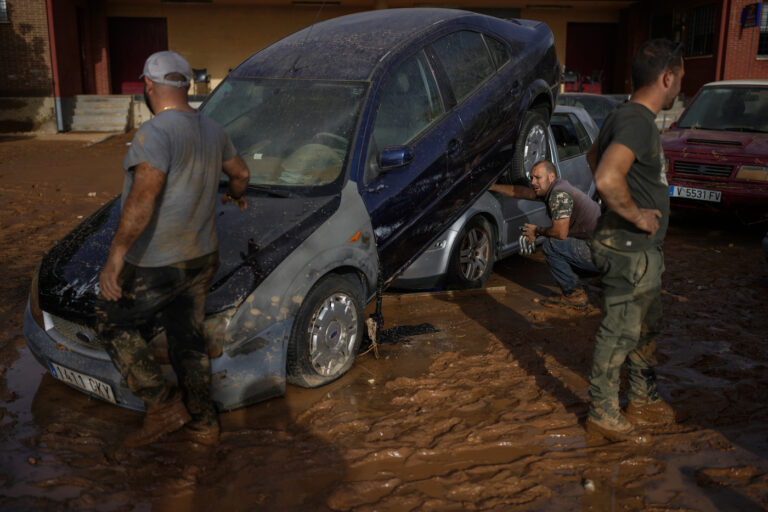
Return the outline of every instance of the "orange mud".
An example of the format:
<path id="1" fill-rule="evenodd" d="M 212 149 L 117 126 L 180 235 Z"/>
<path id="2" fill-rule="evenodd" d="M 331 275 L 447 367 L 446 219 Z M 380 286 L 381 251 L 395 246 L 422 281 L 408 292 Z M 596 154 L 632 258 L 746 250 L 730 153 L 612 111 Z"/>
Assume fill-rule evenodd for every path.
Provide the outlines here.
<path id="1" fill-rule="evenodd" d="M 222 415 L 223 439 L 216 449 L 196 449 L 170 438 L 133 452 L 119 448 L 122 437 L 141 423 L 140 414 L 92 399 L 55 380 L 31 357 L 20 331 L 30 278 L 44 251 L 122 187 L 120 165 L 128 134 L 92 146 L 71 136 L 36 139 L 0 139 L 0 449 L 0 510 L 35 510 L 410 511 L 519 510 L 755 511 L 768 509 L 768 269 L 759 245 L 766 228 L 749 229 L 702 215 L 675 215 L 665 246 L 667 271 L 664 281 L 665 328 L 658 342 L 660 389 L 679 415 L 679 425 L 651 431 L 652 443 L 641 447 L 589 437 L 583 429 L 592 341 L 599 319 L 599 288 L 590 287 L 591 308 L 585 312 L 545 309 L 535 300 L 556 290 L 539 253 L 528 259 L 513 257 L 499 264 L 485 291 L 426 295 L 389 295 L 384 302 L 385 328 L 429 324 L 438 330 L 380 346 L 380 360 L 370 352 L 359 357 L 350 374 L 316 391 L 289 387 L 286 396 Z"/>

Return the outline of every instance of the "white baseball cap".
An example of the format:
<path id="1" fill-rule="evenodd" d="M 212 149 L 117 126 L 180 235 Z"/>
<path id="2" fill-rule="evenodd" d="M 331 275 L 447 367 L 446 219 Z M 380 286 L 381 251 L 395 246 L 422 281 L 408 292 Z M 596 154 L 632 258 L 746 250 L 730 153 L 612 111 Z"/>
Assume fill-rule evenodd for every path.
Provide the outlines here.
<path id="1" fill-rule="evenodd" d="M 155 83 L 167 85 L 181 88 L 185 88 L 189 86 L 191 78 L 191 68 L 186 59 L 176 52 L 170 51 L 160 51 L 149 56 L 145 62 L 141 78 L 145 76 Z M 171 73 L 179 73 L 185 77 L 186 81 L 179 81 L 169 80 L 164 77 Z"/>

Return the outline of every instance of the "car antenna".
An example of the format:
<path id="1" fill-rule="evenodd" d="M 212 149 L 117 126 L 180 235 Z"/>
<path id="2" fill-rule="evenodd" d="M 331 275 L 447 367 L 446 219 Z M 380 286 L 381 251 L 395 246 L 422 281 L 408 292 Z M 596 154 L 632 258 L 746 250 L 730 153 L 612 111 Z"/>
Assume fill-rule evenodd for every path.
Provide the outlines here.
<path id="1" fill-rule="evenodd" d="M 321 5 L 316 14 L 315 18 L 310 26 L 306 36 L 301 46 L 302 50 L 312 31 L 318 19 L 321 12 L 326 4 L 326 0 L 323 0 Z M 302 55 L 301 50 L 288 71 L 292 73 L 298 70 L 297 69 L 296 66 Z"/>

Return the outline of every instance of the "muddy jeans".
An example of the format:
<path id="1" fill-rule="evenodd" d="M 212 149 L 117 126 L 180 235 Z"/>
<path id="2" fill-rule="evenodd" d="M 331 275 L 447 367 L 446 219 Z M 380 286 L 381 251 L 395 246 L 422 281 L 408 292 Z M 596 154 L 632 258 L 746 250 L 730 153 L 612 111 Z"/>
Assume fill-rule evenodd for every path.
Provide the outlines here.
<path id="1" fill-rule="evenodd" d="M 211 397 L 211 369 L 203 327 L 205 297 L 218 266 L 218 254 L 213 254 L 172 266 L 160 267 L 139 267 L 126 263 L 119 277 L 124 296 L 117 301 L 106 301 L 99 295 L 96 306 L 98 332 L 114 364 L 125 379 L 130 390 L 149 406 L 163 399 L 169 390 L 160 365 L 152 354 L 147 342 L 140 333 L 149 322 L 157 322 L 166 329 L 170 361 L 178 379 L 188 411 L 196 423 L 208 423 L 217 416 Z"/>
<path id="2" fill-rule="evenodd" d="M 596 418 L 618 416 L 620 410 L 618 396 L 621 367 L 626 361 L 629 386 L 628 397 L 631 401 L 643 398 L 654 400 L 658 399 L 654 367 L 656 363 L 654 337 L 660 332 L 662 320 L 661 289 L 661 277 L 664 270 L 663 252 L 659 246 L 645 251 L 617 251 L 598 242 L 592 241 L 592 254 L 595 265 L 602 273 L 603 296 L 602 301 L 602 318 L 595 339 L 589 389 L 591 403 L 589 414 Z"/>
<path id="3" fill-rule="evenodd" d="M 592 261 L 590 247 L 587 241 L 570 237 L 563 240 L 547 237 L 542 246 L 550 271 L 560 287 L 564 295 L 568 295 L 582 288 L 581 281 L 573 268 L 586 272 L 597 274 L 598 272 Z"/>

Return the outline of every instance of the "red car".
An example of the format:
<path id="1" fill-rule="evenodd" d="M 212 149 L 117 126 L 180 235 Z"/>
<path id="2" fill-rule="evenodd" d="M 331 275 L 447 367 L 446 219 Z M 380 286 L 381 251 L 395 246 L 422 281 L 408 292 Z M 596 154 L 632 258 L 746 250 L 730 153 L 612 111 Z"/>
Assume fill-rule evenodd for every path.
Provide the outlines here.
<path id="1" fill-rule="evenodd" d="M 672 207 L 693 208 L 732 212 L 747 220 L 768 219 L 768 80 L 734 80 L 709 83 L 703 86 L 677 121 L 662 137 Z"/>

